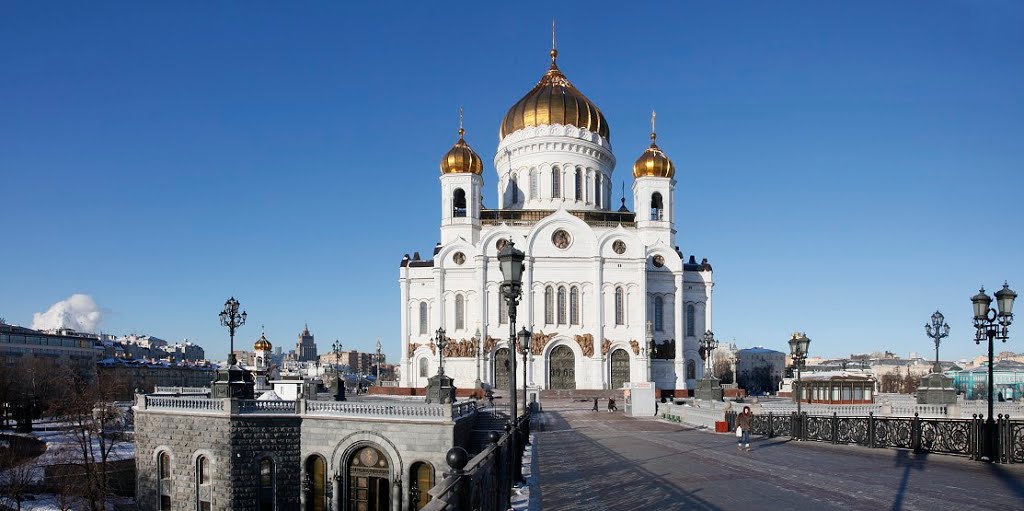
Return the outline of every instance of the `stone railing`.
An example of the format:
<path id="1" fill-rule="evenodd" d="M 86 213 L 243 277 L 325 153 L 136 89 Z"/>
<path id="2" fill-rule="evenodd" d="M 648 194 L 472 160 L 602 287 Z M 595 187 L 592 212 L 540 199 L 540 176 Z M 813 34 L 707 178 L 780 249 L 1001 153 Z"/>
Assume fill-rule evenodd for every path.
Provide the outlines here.
<path id="1" fill-rule="evenodd" d="M 139 403 L 143 409 L 156 409 L 223 413 L 226 409 L 224 399 L 216 399 L 197 397 L 157 396 L 148 395 L 144 395 Z"/>
<path id="2" fill-rule="evenodd" d="M 239 404 L 238 409 L 239 413 L 254 414 L 294 414 L 298 412 L 297 401 L 275 400 L 254 400 L 239 400 Z"/>
<path id="3" fill-rule="evenodd" d="M 363 418 L 429 421 L 457 421 L 475 414 L 482 408 L 476 400 L 463 401 L 452 404 L 398 403 L 382 401 L 359 401 L 279 400 L 233 399 L 217 399 L 201 397 L 140 395 L 137 404 L 140 410 L 169 410 L 185 412 L 228 414 L 284 414 Z"/>
<path id="4" fill-rule="evenodd" d="M 378 382 L 377 381 L 377 385 L 381 387 L 398 387 L 398 381 L 392 380 L 383 380 Z"/>
<path id="5" fill-rule="evenodd" d="M 154 394 L 192 395 L 210 395 L 210 389 L 206 387 L 184 387 L 162 386 L 154 386 Z"/>

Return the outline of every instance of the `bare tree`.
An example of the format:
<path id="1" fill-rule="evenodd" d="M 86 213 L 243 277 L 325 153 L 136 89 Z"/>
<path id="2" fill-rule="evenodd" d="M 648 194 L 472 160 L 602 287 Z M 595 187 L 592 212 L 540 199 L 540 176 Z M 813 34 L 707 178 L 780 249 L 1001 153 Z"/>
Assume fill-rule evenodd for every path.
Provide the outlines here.
<path id="1" fill-rule="evenodd" d="M 719 378 L 720 382 L 724 384 L 729 384 L 734 383 L 735 379 L 730 362 L 726 359 L 716 359 L 713 364 L 713 372 L 716 377 Z"/>
<path id="2" fill-rule="evenodd" d="M 12 445 L 0 446 L 0 508 L 6 509 L 11 508 L 19 510 L 34 485 L 34 478 L 37 468 L 33 458 L 24 459 L 20 457 Z"/>

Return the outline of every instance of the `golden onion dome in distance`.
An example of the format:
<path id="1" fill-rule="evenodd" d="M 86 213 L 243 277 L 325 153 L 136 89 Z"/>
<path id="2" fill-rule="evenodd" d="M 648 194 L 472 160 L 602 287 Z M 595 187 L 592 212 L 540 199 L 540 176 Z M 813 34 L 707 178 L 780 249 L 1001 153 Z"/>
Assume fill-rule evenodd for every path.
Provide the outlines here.
<path id="1" fill-rule="evenodd" d="M 272 348 L 272 346 L 263 333 L 260 338 L 256 342 L 254 346 L 254 350 L 259 351 L 270 351 Z"/>
<path id="2" fill-rule="evenodd" d="M 500 127 L 499 140 L 523 128 L 545 125 L 570 125 L 596 133 L 610 141 L 610 132 L 608 124 L 603 114 L 596 105 L 571 84 L 557 66 L 556 61 L 558 53 L 553 47 L 551 51 L 551 66 L 535 87 L 511 107 L 503 119 Z"/>
<path id="3" fill-rule="evenodd" d="M 656 144 L 656 133 L 654 127 L 656 113 L 652 112 L 651 123 L 652 123 L 651 140 L 651 144 L 641 155 L 636 161 L 633 166 L 633 174 L 635 178 L 646 177 L 656 177 L 673 178 L 675 171 L 674 163 L 668 157 Z"/>
<path id="4" fill-rule="evenodd" d="M 462 126 L 462 110 L 460 106 L 460 116 L 459 139 L 456 143 L 443 157 L 440 164 L 440 169 L 442 174 L 460 173 L 471 173 L 481 175 L 483 166 L 481 158 L 471 149 L 464 139 L 464 135 L 465 131 Z"/>

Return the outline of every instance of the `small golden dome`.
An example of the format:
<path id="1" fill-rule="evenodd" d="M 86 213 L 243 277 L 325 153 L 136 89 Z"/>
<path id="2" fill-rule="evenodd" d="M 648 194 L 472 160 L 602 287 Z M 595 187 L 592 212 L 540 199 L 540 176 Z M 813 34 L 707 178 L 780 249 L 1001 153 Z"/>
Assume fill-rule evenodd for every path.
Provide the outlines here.
<path id="1" fill-rule="evenodd" d="M 671 178 L 674 176 L 675 168 L 673 163 L 661 149 L 656 144 L 656 134 L 652 132 L 651 137 L 651 145 L 641 155 L 636 161 L 633 166 L 633 174 L 635 178 L 644 177 L 660 177 Z"/>
<path id="2" fill-rule="evenodd" d="M 479 175 L 482 173 L 482 161 L 478 155 L 471 149 L 464 139 L 464 129 L 460 127 L 459 132 L 460 137 L 458 141 L 444 156 L 441 161 L 440 166 L 442 174 L 457 173 L 471 173 Z"/>
<path id="3" fill-rule="evenodd" d="M 551 67 L 535 87 L 514 105 L 510 109 L 503 119 L 500 129 L 500 139 L 523 128 L 544 125 L 570 125 L 600 134 L 605 139 L 610 141 L 610 131 L 607 121 L 598 107 L 571 84 L 556 65 L 557 50 L 551 49 Z"/>
<path id="4" fill-rule="evenodd" d="M 256 342 L 254 346 L 254 351 L 270 351 L 272 348 L 272 346 L 263 333 L 260 338 Z"/>

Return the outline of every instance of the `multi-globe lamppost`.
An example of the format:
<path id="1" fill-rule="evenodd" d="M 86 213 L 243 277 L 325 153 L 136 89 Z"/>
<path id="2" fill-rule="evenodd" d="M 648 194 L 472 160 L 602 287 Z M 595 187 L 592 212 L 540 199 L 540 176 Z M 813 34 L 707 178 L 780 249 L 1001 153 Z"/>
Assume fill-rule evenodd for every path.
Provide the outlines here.
<path id="1" fill-rule="evenodd" d="M 235 330 L 246 323 L 247 314 L 244 310 L 239 314 L 240 303 L 232 296 L 225 304 L 224 310 L 219 315 L 220 322 L 222 326 L 228 327 L 230 339 L 230 350 L 228 358 L 228 365 L 233 366 L 237 364 L 237 359 L 235 355 L 234 342 Z"/>
<path id="2" fill-rule="evenodd" d="M 988 343 L 988 371 L 987 378 L 988 390 L 987 394 L 988 404 L 988 411 L 985 428 L 985 451 L 989 461 L 995 461 L 997 448 L 996 441 L 996 426 L 994 416 L 994 384 L 993 377 L 994 351 L 993 342 L 995 338 L 1005 342 L 1009 338 L 1008 329 L 1013 320 L 1012 307 L 1017 294 L 1008 288 L 1008 284 L 1004 282 L 1003 288 L 994 293 L 998 310 L 991 308 L 992 299 L 982 287 L 978 294 L 971 298 L 974 313 L 973 320 L 976 331 L 975 339 L 976 345 L 987 339 Z"/>
<path id="3" fill-rule="evenodd" d="M 518 404 L 516 378 L 516 323 L 517 309 L 522 291 L 522 278 L 525 266 L 525 253 L 515 248 L 513 242 L 510 238 L 498 255 L 499 266 L 503 277 L 500 287 L 501 292 L 507 303 L 510 326 L 509 337 L 510 359 L 509 383 L 511 412 L 509 460 L 510 464 L 509 473 L 514 483 L 520 480 L 518 467 L 516 467 L 517 454 L 518 418 Z"/>
<path id="4" fill-rule="evenodd" d="M 934 341 L 935 347 L 935 363 L 933 367 L 933 373 L 942 373 L 941 365 L 939 359 L 939 348 L 941 340 L 949 335 L 950 327 L 945 323 L 944 316 L 937 310 L 931 317 L 931 323 L 925 325 L 926 335 Z"/>
<path id="5" fill-rule="evenodd" d="M 810 340 L 803 332 L 797 332 L 791 335 L 789 342 L 793 364 L 797 370 L 797 384 L 793 394 L 797 402 L 797 414 L 801 415 L 801 405 L 803 389 L 802 390 L 801 370 L 807 357 Z"/>

